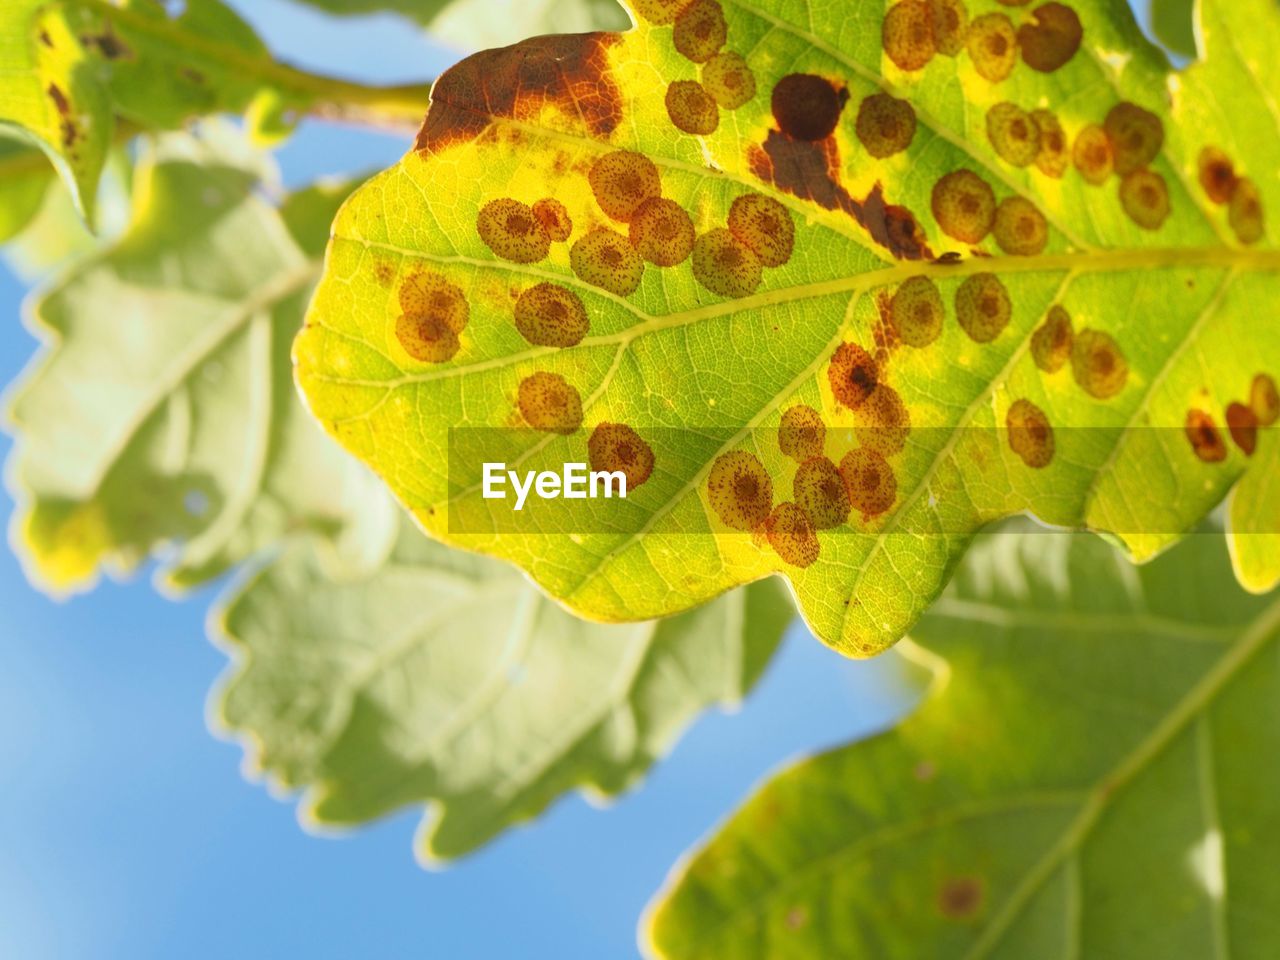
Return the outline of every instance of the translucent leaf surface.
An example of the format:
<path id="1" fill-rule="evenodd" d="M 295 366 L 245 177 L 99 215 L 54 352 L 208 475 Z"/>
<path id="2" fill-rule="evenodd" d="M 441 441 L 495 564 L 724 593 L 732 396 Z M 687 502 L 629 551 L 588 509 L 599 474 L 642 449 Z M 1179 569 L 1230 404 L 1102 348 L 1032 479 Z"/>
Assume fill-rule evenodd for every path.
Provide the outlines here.
<path id="1" fill-rule="evenodd" d="M 971 552 L 950 590 L 912 631 L 922 648 L 907 651 L 934 671 L 933 687 L 921 710 L 892 732 L 799 763 L 770 781 L 676 872 L 641 934 L 650 955 L 671 958 L 844 957 L 909 958 L 1263 958 L 1276 954 L 1280 840 L 1275 800 L 1280 793 L 1280 670 L 1280 599 L 1251 597 L 1234 584 L 1220 538 L 1196 535 L 1151 565 L 1134 569 L 1096 537 L 1036 534 L 994 537 Z"/>
<path id="2" fill-rule="evenodd" d="M 789 0 L 703 0 L 694 6 L 643 0 L 631 32 L 541 38 L 467 59 L 440 78 L 415 150 L 356 194 L 337 217 L 326 274 L 295 350 L 303 392 L 327 429 L 378 471 L 433 536 L 513 560 L 571 608 L 602 619 L 646 618 L 686 609 L 740 583 L 783 573 L 814 633 L 847 653 L 870 654 L 897 640 L 942 587 L 976 528 L 1022 510 L 1056 524 L 1113 531 L 1140 560 L 1163 550 L 1224 497 L 1249 462 L 1224 419 L 1256 377 L 1280 374 L 1280 336 L 1263 319 L 1280 290 L 1273 210 L 1280 204 L 1276 62 L 1264 39 L 1280 22 L 1272 2 L 1204 3 L 1205 60 L 1174 74 L 1119 0 L 1024 6 L 941 4 L 937 31 L 926 3 L 835 5 Z M 552 470 L 585 461 L 630 472 L 627 500 L 541 501 L 520 511 L 482 496 L 482 461 Z"/>
<path id="3" fill-rule="evenodd" d="M 366 577 L 334 582 L 304 543 L 285 553 L 244 589 L 221 618 L 221 629 L 239 663 L 218 704 L 220 724 L 247 742 L 250 769 L 289 789 L 305 789 L 304 818 L 327 824 L 356 824 L 413 803 L 432 806 L 418 849 L 425 858 L 452 858 L 468 852 L 515 823 L 530 819 L 567 790 L 585 788 L 596 794 L 615 794 L 635 782 L 671 745 L 691 719 L 706 706 L 734 704 L 750 689 L 773 653 L 791 612 L 777 585 L 761 584 L 737 591 L 698 611 L 655 623 L 607 626 L 580 621 L 549 601 L 506 565 L 439 546 L 406 522 L 397 546 L 385 565 Z"/>
<path id="4" fill-rule="evenodd" d="M 1228 526 L 1232 557 L 1239 580 L 1246 588 L 1258 593 L 1268 592 L 1280 584 L 1280 469 L 1280 436 L 1270 430 L 1259 439 L 1257 468 L 1249 472 L 1233 491 L 1228 510 Z"/>
<path id="5" fill-rule="evenodd" d="M 57 593 L 90 586 L 102 566 L 127 573 L 167 543 L 165 581 L 185 587 L 217 575 L 292 530 L 310 527 L 337 536 L 357 530 L 385 539 L 393 521 L 374 480 L 317 429 L 295 397 L 287 351 L 320 270 L 325 224 L 347 190 L 309 190 L 290 197 L 279 209 L 263 196 L 253 173 L 209 158 L 207 149 L 172 139 L 139 169 L 133 222 L 118 242 L 78 265 L 29 305 L 29 320 L 47 345 L 27 370 L 10 403 L 16 441 L 9 465 L 17 505 L 14 521 L 17 547 L 33 579 Z"/>

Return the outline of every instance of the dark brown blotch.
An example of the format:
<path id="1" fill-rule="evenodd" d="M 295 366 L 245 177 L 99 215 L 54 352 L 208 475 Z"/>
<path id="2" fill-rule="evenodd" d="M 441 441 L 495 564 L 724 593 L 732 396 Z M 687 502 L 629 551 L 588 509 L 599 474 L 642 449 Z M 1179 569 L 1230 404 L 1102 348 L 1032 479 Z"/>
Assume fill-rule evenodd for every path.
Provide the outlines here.
<path id="1" fill-rule="evenodd" d="M 775 84 L 771 96 L 771 109 L 778 129 L 793 140 L 817 141 L 828 137 L 835 129 L 848 94 L 844 87 L 838 88 L 825 78 L 817 75 L 793 73 L 783 77 Z"/>
<path id="2" fill-rule="evenodd" d="M 1018 30 L 1018 40 L 1024 62 L 1033 69 L 1047 73 L 1057 70 L 1072 59 L 1081 45 L 1083 30 L 1078 16 L 1072 8 L 1057 2 L 1049 2 L 1038 7 L 1031 13 L 1032 19 L 1022 24 Z"/>
<path id="3" fill-rule="evenodd" d="M 1204 462 L 1215 463 L 1225 460 L 1228 452 L 1224 439 L 1213 418 L 1208 412 L 1193 407 L 1187 414 L 1185 424 L 1185 433 L 1195 455 Z"/>
<path id="4" fill-rule="evenodd" d="M 1250 406 L 1237 402 L 1232 402 L 1226 407 L 1225 416 L 1229 433 L 1233 440 L 1246 456 L 1252 456 L 1256 449 L 1257 441 L 1257 432 L 1260 426 L 1258 418 Z"/>
<path id="5" fill-rule="evenodd" d="M 837 402 L 850 409 L 855 409 L 865 402 L 875 389 L 879 381 L 878 365 L 872 356 L 857 343 L 845 342 L 836 349 L 828 367 L 828 380 L 833 394 Z"/>
<path id="6" fill-rule="evenodd" d="M 1006 426 L 1009 445 L 1013 452 L 1019 456 L 1028 467 L 1039 469 L 1046 467 L 1052 460 L 1055 452 L 1053 428 L 1043 410 L 1027 399 L 1021 397 L 1011 404 L 1006 417 Z"/>
<path id="7" fill-rule="evenodd" d="M 1232 160 L 1226 153 L 1217 147 L 1207 146 L 1201 150 L 1198 159 L 1198 172 L 1199 180 L 1209 199 L 1216 204 L 1224 204 L 1228 203 L 1237 181 L 1237 177 Z"/>

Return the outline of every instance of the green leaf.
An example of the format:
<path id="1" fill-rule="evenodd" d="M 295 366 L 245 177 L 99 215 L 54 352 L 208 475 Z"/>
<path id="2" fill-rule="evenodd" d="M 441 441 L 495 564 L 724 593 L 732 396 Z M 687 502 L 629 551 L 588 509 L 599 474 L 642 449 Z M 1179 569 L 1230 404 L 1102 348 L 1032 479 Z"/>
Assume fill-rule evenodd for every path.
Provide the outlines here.
<path id="1" fill-rule="evenodd" d="M 869 957 L 992 958 L 1111 957 L 1144 958 L 1266 957 L 1276 953 L 1275 903 L 1280 902 L 1280 823 L 1275 816 L 1280 750 L 1280 599 L 1251 597 L 1234 585 L 1219 537 L 1196 536 L 1153 564 L 1135 569 L 1098 539 L 1041 534 L 995 536 L 971 553 L 950 591 L 919 623 L 909 655 L 933 671 L 933 687 L 921 710 L 890 733 L 801 762 L 772 779 L 675 873 L 641 934 L 651 955 L 663 957 Z"/>
<path id="2" fill-rule="evenodd" d="M 1267 593 L 1280 584 L 1280 435 L 1272 430 L 1263 433 L 1258 440 L 1257 464 L 1233 490 L 1228 507 L 1228 534 L 1234 568 L 1241 584 L 1254 593 Z"/>
<path id="3" fill-rule="evenodd" d="M 0 15 L 0 123 L 18 129 L 43 149 L 73 193 L 78 208 L 92 227 L 98 180 L 112 143 L 141 129 L 172 131 L 194 117 L 223 112 L 247 113 L 252 127 L 264 140 L 278 139 L 304 112 L 355 116 L 374 108 L 386 121 L 415 122 L 421 115 L 422 90 L 414 87 L 379 90 L 311 75 L 276 62 L 250 27 L 221 0 L 191 0 L 167 6 L 156 0 L 13 0 Z"/>
<path id="4" fill-rule="evenodd" d="M 628 18 L 616 0 L 522 0 L 504 3 L 496 10 L 493 0 L 301 0 L 309 5 L 333 14 L 348 15 L 394 12 L 429 27 L 432 38 L 446 42 L 459 49 L 469 51 L 510 43 L 535 35 L 600 30 L 618 30 L 628 26 Z"/>
<path id="5" fill-rule="evenodd" d="M 52 174 L 46 161 L 37 150 L 0 130 L 0 243 L 7 243 L 24 230 L 36 217 L 42 205 L 52 179 Z"/>
<path id="6" fill-rule="evenodd" d="M 11 421 L 17 437 L 9 465 L 16 499 L 15 542 L 33 580 L 57 594 L 91 586 L 101 568 L 128 574 L 154 553 L 164 561 L 164 581 L 171 587 L 188 587 L 212 578 L 294 530 L 313 529 L 351 541 L 352 551 L 370 550 L 393 529 L 392 514 L 372 478 L 321 433 L 294 398 L 288 349 L 319 272 L 323 231 L 315 228 L 331 217 L 349 188 L 295 193 L 278 209 L 263 196 L 255 173 L 221 160 L 193 141 L 170 139 L 138 168 L 134 220 L 119 241 L 78 265 L 30 305 L 30 321 L 47 346 L 31 364 L 12 400 Z"/>
<path id="7" fill-rule="evenodd" d="M 884 22 L 899 61 L 920 52 L 894 46 L 899 17 L 923 6 L 820 5 L 778 0 L 703 0 L 673 28 L 648 18 L 678 4 L 637 0 L 639 26 L 627 33 L 537 39 L 467 59 L 440 78 L 415 151 L 362 188 L 336 219 L 327 270 L 294 353 L 311 410 L 342 443 L 372 466 L 433 536 L 517 562 L 548 592 L 585 616 L 640 619 L 682 611 L 736 585 L 776 573 L 786 577 L 813 632 L 846 653 L 871 654 L 897 640 L 941 589 L 976 529 L 1011 513 L 1030 512 L 1053 524 L 1114 532 L 1140 560 L 1164 550 L 1225 496 L 1248 462 L 1224 431 L 1224 407 L 1246 395 L 1254 375 L 1280 375 L 1280 334 L 1259 319 L 1280 294 L 1274 211 L 1280 207 L 1277 59 L 1266 48 L 1280 11 L 1264 0 L 1204 3 L 1205 60 L 1178 74 L 1142 36 L 1122 0 L 1080 0 L 1083 43 L 1062 67 L 1043 73 L 1065 32 L 1045 25 L 1065 9 L 972 7 L 971 39 L 986 75 L 994 76 L 979 14 L 1018 20 L 1023 51 L 1002 83 L 986 79 L 967 50 L 905 71 L 881 49 Z M 518 513 L 482 496 L 481 462 L 551 470 L 587 460 L 632 471 L 628 500 L 540 501 Z M 1028 151 L 1036 107 L 1053 112 L 1085 169 Z M 797 460 L 813 452 L 790 427 L 797 407 L 826 426 L 825 464 L 808 469 L 796 495 Z M 689 61 L 715 48 L 720 13 L 733 57 L 700 67 Z M 540 200 L 560 202 L 572 224 L 541 222 L 529 209 Z M 1205 169 L 1214 192 L 1236 209 L 1211 201 L 1198 169 L 1207 146 L 1226 155 Z M 722 98 L 739 106 L 698 111 L 698 77 Z M 1098 159 L 1118 161 L 1127 176 L 1090 184 Z M 978 214 L 988 208 L 983 182 L 1002 211 L 990 235 Z M 663 268 L 689 251 L 689 215 L 701 252 Z M 649 244 L 645 266 L 625 238 Z"/>
<path id="8" fill-rule="evenodd" d="M 246 586 L 222 615 L 219 630 L 239 662 L 218 702 L 219 724 L 245 741 L 250 768 L 288 790 L 304 789 L 303 819 L 326 824 L 354 825 L 408 805 L 429 804 L 419 846 L 424 858 L 453 858 L 473 850 L 510 826 L 535 817 L 560 795 L 577 788 L 611 796 L 634 784 L 664 754 L 695 715 L 712 704 L 735 705 L 755 683 L 779 641 L 791 612 L 775 584 L 754 585 L 676 619 L 622 626 L 592 624 L 575 618 L 544 598 L 506 565 L 442 547 L 427 539 L 406 520 L 394 551 L 384 566 L 365 577 L 334 581 L 304 542 L 294 546 Z"/>
<path id="9" fill-rule="evenodd" d="M 1194 3 L 1189 0 L 1148 0 L 1148 14 L 1152 30 L 1156 38 L 1173 52 L 1187 58 L 1194 58 L 1197 53 L 1194 19 Z"/>

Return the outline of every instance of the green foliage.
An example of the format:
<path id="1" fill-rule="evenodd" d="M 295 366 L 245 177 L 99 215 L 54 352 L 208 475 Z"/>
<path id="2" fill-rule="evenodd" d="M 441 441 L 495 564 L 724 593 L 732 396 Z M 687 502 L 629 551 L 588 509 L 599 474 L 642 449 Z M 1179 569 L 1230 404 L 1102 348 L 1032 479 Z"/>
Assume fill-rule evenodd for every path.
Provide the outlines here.
<path id="1" fill-rule="evenodd" d="M 536 816 L 556 797 L 579 786 L 609 796 L 635 783 L 699 711 L 712 704 L 735 704 L 754 684 L 778 643 L 789 616 L 780 589 L 771 583 L 747 587 L 692 613 L 658 622 L 620 626 L 592 624 L 575 618 L 547 600 L 505 565 L 435 545 L 406 521 L 391 555 L 371 574 L 336 581 L 307 543 L 296 544 L 247 585 L 220 618 L 220 630 L 242 661 L 219 701 L 220 724 L 245 740 L 252 769 L 291 790 L 305 789 L 304 819 L 327 824 L 355 825 L 410 804 L 429 804 L 438 809 L 425 823 L 418 849 L 426 859 L 451 858 L 468 853 L 508 827 Z"/>
<path id="2" fill-rule="evenodd" d="M 1265 431 L 1259 440 L 1257 469 L 1250 471 L 1234 490 L 1228 506 L 1228 528 L 1232 559 L 1241 585 L 1256 593 L 1269 592 L 1280 584 L 1280 491 L 1280 437 L 1273 431 Z"/>
<path id="3" fill-rule="evenodd" d="M 30 305 L 31 321 L 48 346 L 32 364 L 12 399 L 11 421 L 19 433 L 10 465 L 18 505 L 17 540 L 32 578 L 57 593 L 89 587 L 102 567 L 125 574 L 158 550 L 165 559 L 165 583 L 185 588 L 209 579 L 274 543 L 287 532 L 307 528 L 349 539 L 352 551 L 368 552 L 392 526 L 389 512 L 364 472 L 323 436 L 294 398 L 288 348 L 319 272 L 324 226 L 349 188 L 303 191 L 276 207 L 263 197 L 256 173 L 227 163 L 192 141 L 172 139 L 139 166 L 134 221 L 118 242 L 76 266 Z"/>
<path id="4" fill-rule="evenodd" d="M 846 653 L 869 655 L 897 640 L 941 589 L 972 536 L 983 524 L 1025 510 L 1053 524 L 1113 532 L 1139 561 L 1163 551 L 1225 496 L 1249 462 L 1224 429 L 1224 411 L 1259 373 L 1280 373 L 1280 338 L 1256 313 L 1280 293 L 1274 211 L 1280 207 L 1280 139 L 1272 94 L 1280 80 L 1265 38 L 1280 16 L 1268 0 L 1203 4 L 1205 59 L 1176 74 L 1118 0 L 1078 2 L 1083 44 L 1019 11 L 1022 59 L 993 59 L 975 26 L 966 49 L 919 64 L 909 38 L 878 6 L 802 6 L 782 1 L 705 3 L 711 26 L 720 10 L 735 62 L 702 67 L 693 27 L 657 25 L 664 4 L 646 0 L 638 28 L 620 35 L 539 39 L 468 59 L 441 77 L 415 151 L 361 189 L 336 219 L 327 270 L 296 348 L 300 383 L 314 412 L 346 447 L 373 467 L 434 537 L 517 562 L 548 592 L 584 615 L 615 619 L 664 616 L 771 573 L 786 576 L 814 633 Z M 653 471 L 627 500 L 504 513 L 485 499 L 464 454 L 545 469 L 591 456 L 590 442 L 603 422 L 634 429 L 637 476 Z M 797 464 L 779 450 L 783 413 L 803 404 L 825 423 L 829 477 L 852 454 L 829 495 L 851 518 L 824 530 L 812 505 L 798 508 Z M 700 234 L 698 253 L 672 239 L 673 266 L 644 265 L 623 236 L 643 237 L 638 204 L 661 190 L 676 236 Z M 516 302 L 545 283 L 585 314 L 587 330 L 521 327 Z M 571 224 L 564 243 L 529 212 L 544 197 L 562 202 Z M 768 212 L 768 229 L 733 220 L 735 201 Z M 441 291 L 442 314 L 414 304 L 425 288 Z M 1045 324 L 1066 310 L 1060 355 Z M 699 100 L 696 77 L 733 108 Z M 1224 153 L 1202 183 L 1203 150 Z"/>
<path id="5" fill-rule="evenodd" d="M 1153 564 L 1135 569 L 1098 539 L 1041 534 L 995 535 L 973 551 L 947 594 L 920 621 L 907 654 L 933 671 L 932 690 L 920 711 L 890 733 L 801 762 L 768 782 L 678 873 L 651 915 L 646 934 L 651 954 L 664 957 L 1094 957 L 1263 957 L 1275 952 L 1274 906 L 1280 897 L 1280 823 L 1274 815 L 1280 768 L 1264 759 L 1280 753 L 1280 599 L 1251 597 L 1234 586 L 1219 538 L 1197 535 Z"/>

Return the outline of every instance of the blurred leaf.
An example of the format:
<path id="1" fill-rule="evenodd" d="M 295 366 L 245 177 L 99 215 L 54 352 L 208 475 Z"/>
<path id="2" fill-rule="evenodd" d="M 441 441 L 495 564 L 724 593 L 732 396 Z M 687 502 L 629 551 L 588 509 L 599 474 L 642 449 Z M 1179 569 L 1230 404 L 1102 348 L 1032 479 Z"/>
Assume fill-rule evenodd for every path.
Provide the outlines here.
<path id="1" fill-rule="evenodd" d="M 624 29 L 630 24 L 619 0 L 300 0 L 327 13 L 346 15 L 393 12 L 430 27 L 432 37 L 468 52 L 515 42 L 534 35 Z"/>
<path id="2" fill-rule="evenodd" d="M 1146 958 L 1269 957 L 1278 951 L 1280 764 L 1280 599 L 1250 597 L 1234 585 L 1219 537 L 1195 536 L 1149 566 L 1134 568 L 1097 538 L 1042 534 L 993 536 L 970 554 L 949 592 L 921 621 L 913 635 L 923 648 L 911 654 L 935 672 L 933 691 L 919 712 L 890 733 L 801 762 L 772 779 L 674 874 L 642 934 L 652 955 L 670 958 L 842 957 L 909 958 Z"/>
<path id="3" fill-rule="evenodd" d="M 38 150 L 0 129 L 0 244 L 9 242 L 34 220 L 40 209 L 54 174 L 45 159 Z"/>
<path id="4" fill-rule="evenodd" d="M 1280 296 L 1277 61 L 1267 49 L 1280 15 L 1273 0 L 1205 1 L 1206 60 L 1176 74 L 1119 0 L 1084 0 L 974 18 L 966 50 L 901 69 L 922 0 L 882 6 L 803 5 L 702 0 L 671 27 L 643 20 L 632 32 L 537 39 L 467 59 L 441 76 L 415 150 L 363 187 L 337 217 L 325 276 L 295 348 L 300 383 L 314 413 L 345 446 L 372 466 L 433 537 L 516 562 L 549 593 L 584 615 L 615 620 L 669 615 L 769 573 L 786 576 L 814 633 L 846 653 L 870 655 L 897 640 L 939 592 L 976 529 L 1025 510 L 1053 524 L 1114 532 L 1138 560 L 1165 549 L 1223 499 L 1249 462 L 1224 429 L 1224 411 L 1260 372 L 1280 377 L 1280 328 L 1258 319 Z M 558 471 L 567 461 L 616 466 L 628 457 L 642 483 L 622 501 L 549 501 L 515 512 L 482 496 L 481 461 Z M 825 442 L 784 456 L 779 432 L 793 407 L 825 425 Z M 824 453 L 826 480 L 797 484 L 797 459 Z M 700 107 L 698 78 L 737 108 Z M 567 219 L 545 226 L 531 208 L 559 202 Z M 1204 171 L 1220 205 L 1200 181 L 1204 148 L 1223 150 L 1223 160 Z M 992 26 L 1011 60 L 995 62 L 983 38 Z M 650 18 L 681 4 L 636 0 Z M 690 62 L 720 47 L 745 59 Z M 1077 14 L 1084 34 L 1078 50 L 1068 29 Z"/>
<path id="5" fill-rule="evenodd" d="M 1194 21 L 1194 0 L 1149 0 L 1148 7 L 1151 26 L 1156 39 L 1178 55 L 1189 59 L 1197 57 Z"/>
<path id="6" fill-rule="evenodd" d="M 170 139 L 138 169 L 134 221 L 118 242 L 79 264 L 30 306 L 31 321 L 47 346 L 30 366 L 11 401 L 15 444 L 10 464 L 16 502 L 15 543 L 32 579 L 57 594 L 89 587 L 102 567 L 128 574 L 155 552 L 163 558 L 165 583 L 183 589 L 215 576 L 292 531 L 307 528 L 353 539 L 352 549 L 377 551 L 376 541 L 389 535 L 392 514 L 371 478 L 316 429 L 294 397 L 288 349 L 319 271 L 320 238 L 308 234 L 332 216 L 348 188 L 303 191 L 276 207 L 260 194 L 255 173 L 212 156 L 190 140 Z"/>
<path id="7" fill-rule="evenodd" d="M 1228 533 L 1233 563 L 1241 584 L 1254 593 L 1267 593 L 1280 584 L 1280 437 L 1275 430 L 1266 430 L 1258 438 L 1257 466 L 1245 476 L 1233 491 L 1228 507 Z"/>
<path id="8" fill-rule="evenodd" d="M 612 796 L 638 781 L 700 711 L 713 704 L 735 704 L 749 691 L 775 650 L 791 612 L 780 586 L 766 582 L 737 591 L 698 611 L 661 622 L 620 626 L 581 622 L 544 598 L 508 566 L 433 544 L 405 520 L 396 548 L 383 567 L 366 577 L 334 582 L 303 542 L 290 549 L 237 595 L 221 619 L 221 632 L 240 661 L 218 703 L 221 726 L 245 741 L 251 769 L 290 790 L 305 789 L 304 818 L 327 824 L 354 825 L 415 803 L 432 806 L 418 847 L 425 858 L 452 858 L 468 853 L 508 827 L 539 815 L 557 797 L 577 787 Z"/>

